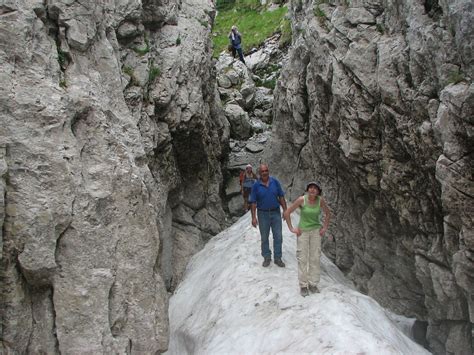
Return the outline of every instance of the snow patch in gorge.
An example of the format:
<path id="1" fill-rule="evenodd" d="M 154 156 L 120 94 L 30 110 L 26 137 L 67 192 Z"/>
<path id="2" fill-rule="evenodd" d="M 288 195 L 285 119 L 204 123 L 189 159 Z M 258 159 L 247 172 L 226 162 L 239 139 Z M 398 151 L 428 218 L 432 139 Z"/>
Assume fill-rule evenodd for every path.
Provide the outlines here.
<path id="1" fill-rule="evenodd" d="M 300 294 L 297 278 L 296 237 L 283 225 L 283 258 L 287 268 L 280 268 L 272 263 L 267 269 L 261 266 L 259 230 L 251 226 L 249 212 L 232 226 L 209 241 L 202 251 L 195 255 L 190 262 L 183 281 L 170 301 L 170 342 L 168 354 L 248 354 L 303 353 L 326 354 L 425 354 L 429 353 L 403 333 L 402 328 L 408 329 L 407 324 L 398 324 L 403 317 L 392 315 L 371 298 L 358 292 L 330 260 L 322 255 L 320 293 L 303 298 Z M 414 322 L 405 318 L 405 323 Z"/>

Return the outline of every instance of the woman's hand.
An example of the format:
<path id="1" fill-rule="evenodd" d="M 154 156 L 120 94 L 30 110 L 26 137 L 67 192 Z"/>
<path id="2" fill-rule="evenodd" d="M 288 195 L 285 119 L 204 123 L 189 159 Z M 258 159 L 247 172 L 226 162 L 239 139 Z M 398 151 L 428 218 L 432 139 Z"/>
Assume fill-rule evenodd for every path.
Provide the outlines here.
<path id="1" fill-rule="evenodd" d="M 302 230 L 301 232 L 300 228 L 296 227 L 298 228 L 292 228 L 290 231 L 295 234 L 296 234 L 297 238 L 298 237 L 302 234 Z"/>

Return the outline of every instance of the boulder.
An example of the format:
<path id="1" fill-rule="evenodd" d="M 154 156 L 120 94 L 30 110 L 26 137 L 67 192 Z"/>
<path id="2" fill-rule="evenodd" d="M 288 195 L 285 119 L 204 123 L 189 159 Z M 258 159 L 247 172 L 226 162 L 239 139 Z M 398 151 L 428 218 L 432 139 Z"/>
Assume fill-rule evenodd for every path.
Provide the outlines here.
<path id="1" fill-rule="evenodd" d="M 252 127 L 249 121 L 248 114 L 239 106 L 235 104 L 229 104 L 225 106 L 225 114 L 231 126 L 231 137 L 237 139 L 245 139 L 250 137 L 252 133 Z"/>

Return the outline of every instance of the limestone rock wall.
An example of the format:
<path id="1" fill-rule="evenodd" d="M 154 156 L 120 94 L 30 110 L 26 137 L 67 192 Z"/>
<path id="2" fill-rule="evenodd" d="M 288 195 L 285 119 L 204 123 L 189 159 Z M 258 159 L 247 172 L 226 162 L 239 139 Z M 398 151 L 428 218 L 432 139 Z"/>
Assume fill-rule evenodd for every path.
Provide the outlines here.
<path id="1" fill-rule="evenodd" d="M 167 293 L 179 280 L 189 257 L 199 249 L 205 239 L 217 232 L 224 215 L 220 203 L 221 175 L 220 162 L 228 137 L 228 124 L 216 99 L 215 76 L 212 69 L 209 33 L 214 14 L 211 3 L 194 1 L 124 0 L 111 1 L 29 0 L 8 0 L 0 2 L 0 209 L 1 281 L 0 285 L 2 353 L 154 353 L 164 351 L 168 345 Z"/>
<path id="2" fill-rule="evenodd" d="M 429 348 L 436 353 L 471 353 L 472 338 L 474 279 L 474 231 L 473 139 L 474 87 L 472 83 L 473 69 L 473 29 L 474 7 L 471 1 L 388 1 L 380 0 L 318 1 L 292 0 L 291 5 L 293 45 L 288 62 L 282 72 L 275 94 L 273 136 L 266 154 L 272 172 L 286 184 L 289 199 L 293 199 L 303 192 L 305 181 L 319 179 L 333 214 L 330 232 L 337 238 L 335 243 L 325 243 L 325 250 L 361 289 L 395 312 L 416 318 L 425 323 Z"/>

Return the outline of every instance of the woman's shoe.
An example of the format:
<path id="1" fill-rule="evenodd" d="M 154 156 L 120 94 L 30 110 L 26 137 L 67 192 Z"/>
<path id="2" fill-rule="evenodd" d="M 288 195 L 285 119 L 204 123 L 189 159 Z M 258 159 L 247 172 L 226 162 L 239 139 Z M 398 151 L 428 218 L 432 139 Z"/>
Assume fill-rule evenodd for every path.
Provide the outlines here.
<path id="1" fill-rule="evenodd" d="M 301 296 L 305 297 L 309 295 L 309 292 L 307 287 L 301 287 L 300 292 Z"/>

